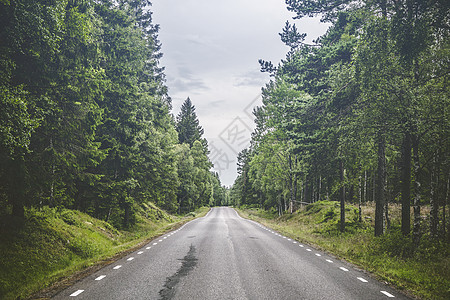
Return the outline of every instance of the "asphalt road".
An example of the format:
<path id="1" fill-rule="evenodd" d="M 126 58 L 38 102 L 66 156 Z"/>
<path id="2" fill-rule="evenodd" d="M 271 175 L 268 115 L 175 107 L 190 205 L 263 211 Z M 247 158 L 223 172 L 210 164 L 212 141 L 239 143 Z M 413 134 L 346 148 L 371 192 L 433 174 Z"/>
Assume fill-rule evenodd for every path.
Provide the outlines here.
<path id="1" fill-rule="evenodd" d="M 231 208 L 214 208 L 205 217 L 192 221 L 175 231 L 169 233 L 151 242 L 141 249 L 88 277 L 56 295 L 54 299 L 222 299 L 355 299 L 362 300 L 396 298 L 401 299 L 410 299 L 372 278 L 368 274 L 311 247 L 297 242 L 281 235 L 255 222 L 243 219 Z"/>

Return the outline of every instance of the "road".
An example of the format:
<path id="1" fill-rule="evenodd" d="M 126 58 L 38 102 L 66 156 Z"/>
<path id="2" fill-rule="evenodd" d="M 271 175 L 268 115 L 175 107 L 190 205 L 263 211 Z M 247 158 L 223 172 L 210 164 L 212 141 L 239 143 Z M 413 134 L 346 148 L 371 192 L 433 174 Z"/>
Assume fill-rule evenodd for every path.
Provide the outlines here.
<path id="1" fill-rule="evenodd" d="M 410 299 L 372 278 L 366 273 L 327 254 L 283 236 L 255 222 L 243 219 L 231 208 L 214 208 L 205 217 L 197 219 L 151 242 L 143 248 L 104 268 L 56 295 L 54 299 L 203 299 L 354 299 L 362 300 L 396 298 L 399 299 Z"/>

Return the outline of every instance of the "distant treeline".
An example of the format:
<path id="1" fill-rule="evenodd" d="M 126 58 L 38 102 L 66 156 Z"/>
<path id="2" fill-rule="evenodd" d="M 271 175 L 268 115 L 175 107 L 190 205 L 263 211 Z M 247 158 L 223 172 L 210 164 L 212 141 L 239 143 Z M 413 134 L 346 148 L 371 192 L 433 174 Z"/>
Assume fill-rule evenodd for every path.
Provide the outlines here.
<path id="1" fill-rule="evenodd" d="M 178 136 L 183 126 L 177 125 L 185 117 L 181 112 L 176 122 L 170 112 L 172 104 L 165 85 L 163 69 L 159 66 L 160 44 L 157 38 L 158 26 L 153 24 L 149 1 L 135 0 L 65 0 L 57 1 L 35 0 L 0 0 L 0 215 L 24 216 L 25 208 L 46 206 L 78 209 L 120 227 L 128 227 L 136 221 L 134 212 L 139 202 L 150 201 L 170 212 L 184 213 L 202 206 L 224 202 L 225 192 L 217 175 L 210 172 L 211 166 L 207 156 L 208 150 L 206 142 L 198 132 L 195 140 L 179 140 Z"/>
<path id="2" fill-rule="evenodd" d="M 275 208 L 281 213 L 295 210 L 300 202 L 314 202 L 320 200 L 335 200 L 341 203 L 341 231 L 345 230 L 345 202 L 359 203 L 367 201 L 376 201 L 375 235 L 382 235 L 390 223 L 387 203 L 400 203 L 402 207 L 402 233 L 408 235 L 412 229 L 415 242 L 424 234 L 447 239 L 450 231 L 449 197 L 450 173 L 450 2 L 442 0 L 357 1 L 351 0 L 300 1 L 286 0 L 288 9 L 296 14 L 296 18 L 319 16 L 331 25 L 327 32 L 312 44 L 305 43 L 305 37 L 296 26 L 288 22 L 280 35 L 282 41 L 291 48 L 285 59 L 277 66 L 261 59 L 262 72 L 269 72 L 273 79 L 263 88 L 263 105 L 254 110 L 256 129 L 253 134 L 251 146 L 239 154 L 239 175 L 231 191 L 233 204 L 253 204 L 268 209 Z M 420 210 L 425 204 L 432 209 L 425 221 L 421 216 Z"/>

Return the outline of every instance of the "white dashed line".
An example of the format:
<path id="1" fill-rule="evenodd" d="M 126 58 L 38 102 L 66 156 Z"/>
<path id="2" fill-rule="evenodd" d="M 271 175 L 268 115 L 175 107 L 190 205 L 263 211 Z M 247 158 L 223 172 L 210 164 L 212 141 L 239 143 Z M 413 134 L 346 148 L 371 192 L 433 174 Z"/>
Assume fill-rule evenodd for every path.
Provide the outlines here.
<path id="1" fill-rule="evenodd" d="M 145 253 L 143 251 L 139 251 L 137 254 L 139 255 Z"/>
<path id="2" fill-rule="evenodd" d="M 303 248 L 304 246 L 305 245 L 299 244 L 299 246 Z"/>
<path id="3" fill-rule="evenodd" d="M 328 259 L 326 259 L 327 262 L 332 263 L 333 263 L 333 261 Z"/>
<path id="4" fill-rule="evenodd" d="M 162 240 L 162 239 L 158 241 L 160 242 L 164 241 Z"/>
<path id="5" fill-rule="evenodd" d="M 294 240 L 293 244 L 297 244 L 296 240 L 295 242 Z"/>
<path id="6" fill-rule="evenodd" d="M 310 249 L 309 249 L 305 249 L 309 252 L 313 251 Z"/>
<path id="7" fill-rule="evenodd" d="M 356 278 L 362 282 L 366 283 L 369 282 L 365 279 L 361 277 L 358 277 Z"/>
<path id="8" fill-rule="evenodd" d="M 83 290 L 79 290 L 75 292 L 70 295 L 71 297 L 75 297 L 79 295 L 83 292 L 85 291 Z"/>
<path id="9" fill-rule="evenodd" d="M 113 269 L 116 270 L 121 268 L 123 266 L 120 265 L 115 266 Z"/>
<path id="10" fill-rule="evenodd" d="M 153 243 L 153 245 L 157 245 L 159 243 L 154 242 L 156 243 Z"/>
<path id="11" fill-rule="evenodd" d="M 131 261 L 135 258 L 133 257 L 131 257 L 127 259 L 127 261 Z"/>
<path id="12" fill-rule="evenodd" d="M 349 271 L 349 270 L 343 267 L 340 267 L 340 269 L 346 272 Z"/>
<path id="13" fill-rule="evenodd" d="M 167 239 L 167 236 L 166 236 L 162 239 Z"/>
<path id="14" fill-rule="evenodd" d="M 98 277 L 94 280 L 99 281 L 105 278 L 106 276 L 107 275 L 102 275 Z"/>
<path id="15" fill-rule="evenodd" d="M 291 241 L 292 241 L 290 238 L 286 240 Z"/>
<path id="16" fill-rule="evenodd" d="M 322 255 L 318 253 L 314 254 L 319 257 Z"/>
<path id="17" fill-rule="evenodd" d="M 146 250 L 148 250 L 152 248 L 149 246 L 150 247 L 146 247 Z"/>
<path id="18" fill-rule="evenodd" d="M 394 298 L 395 296 L 385 291 L 381 291 L 381 293 L 382 293 L 388 297 L 390 298 Z"/>

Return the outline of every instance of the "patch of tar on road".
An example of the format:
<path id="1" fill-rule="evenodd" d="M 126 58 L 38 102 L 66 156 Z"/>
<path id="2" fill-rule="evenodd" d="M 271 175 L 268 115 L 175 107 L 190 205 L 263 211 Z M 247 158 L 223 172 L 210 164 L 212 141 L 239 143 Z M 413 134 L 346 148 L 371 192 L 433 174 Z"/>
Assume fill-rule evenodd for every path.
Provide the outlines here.
<path id="1" fill-rule="evenodd" d="M 179 270 L 173 275 L 167 278 L 163 289 L 159 291 L 160 299 L 163 300 L 169 300 L 173 298 L 175 294 L 177 285 L 183 277 L 188 276 L 189 272 L 193 270 L 197 264 L 198 259 L 195 256 L 196 249 L 192 244 L 189 251 L 185 257 L 181 260 L 182 264 Z"/>

